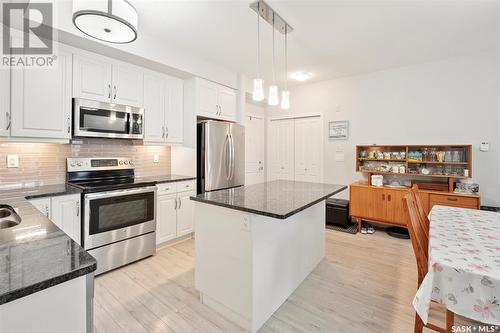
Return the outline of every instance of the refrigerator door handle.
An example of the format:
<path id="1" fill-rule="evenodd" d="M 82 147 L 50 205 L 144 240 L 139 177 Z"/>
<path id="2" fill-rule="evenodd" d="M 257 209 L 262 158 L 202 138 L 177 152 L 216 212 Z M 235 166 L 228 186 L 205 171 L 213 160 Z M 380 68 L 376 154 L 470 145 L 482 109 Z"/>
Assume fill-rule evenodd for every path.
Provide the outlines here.
<path id="1" fill-rule="evenodd" d="M 235 162 L 235 150 L 234 139 L 232 133 L 230 134 L 231 142 L 231 174 L 230 179 L 232 180 L 234 176 Z"/>
<path id="2" fill-rule="evenodd" d="M 230 133 L 227 133 L 224 145 L 225 147 L 225 152 L 226 172 L 226 179 L 229 180 L 231 175 L 231 140 Z"/>

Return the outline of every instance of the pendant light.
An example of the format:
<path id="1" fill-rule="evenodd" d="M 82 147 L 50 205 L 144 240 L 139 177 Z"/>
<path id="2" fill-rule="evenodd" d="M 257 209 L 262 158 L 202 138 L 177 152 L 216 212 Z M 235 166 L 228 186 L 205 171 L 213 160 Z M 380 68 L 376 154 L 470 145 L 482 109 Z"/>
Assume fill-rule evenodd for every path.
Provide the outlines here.
<path id="1" fill-rule="evenodd" d="M 285 88 L 282 92 L 281 104 L 281 108 L 286 110 L 290 108 L 290 92 L 289 92 L 287 83 L 288 83 L 287 61 L 287 27 L 285 24 L 284 40 L 284 44 L 285 64 Z"/>
<path id="2" fill-rule="evenodd" d="M 272 44 L 273 42 L 272 49 L 272 68 L 273 80 L 271 85 L 269 86 L 268 105 L 273 106 L 275 106 L 279 104 L 279 98 L 278 85 L 277 87 L 276 82 L 275 49 L 275 17 L 273 12 L 272 29 Z"/>
<path id="3" fill-rule="evenodd" d="M 137 38 L 138 18 L 137 10 L 126 0 L 73 0 L 73 23 L 83 33 L 93 38 L 106 42 L 123 44 L 132 42 Z"/>
<path id="4" fill-rule="evenodd" d="M 264 98 L 264 93 L 263 80 L 260 76 L 260 6 L 258 3 L 257 12 L 257 76 L 258 77 L 253 80 L 253 100 L 256 101 L 262 101 Z"/>

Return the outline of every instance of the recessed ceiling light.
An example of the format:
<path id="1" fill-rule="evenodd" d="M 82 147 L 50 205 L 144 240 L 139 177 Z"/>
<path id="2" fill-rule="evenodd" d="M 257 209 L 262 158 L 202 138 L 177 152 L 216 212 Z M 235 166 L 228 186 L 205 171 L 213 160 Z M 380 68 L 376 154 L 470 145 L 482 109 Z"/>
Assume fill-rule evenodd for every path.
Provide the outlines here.
<path id="1" fill-rule="evenodd" d="M 311 72 L 303 71 L 298 71 L 292 74 L 292 78 L 296 80 L 297 81 L 302 82 L 312 77 L 312 73 Z"/>

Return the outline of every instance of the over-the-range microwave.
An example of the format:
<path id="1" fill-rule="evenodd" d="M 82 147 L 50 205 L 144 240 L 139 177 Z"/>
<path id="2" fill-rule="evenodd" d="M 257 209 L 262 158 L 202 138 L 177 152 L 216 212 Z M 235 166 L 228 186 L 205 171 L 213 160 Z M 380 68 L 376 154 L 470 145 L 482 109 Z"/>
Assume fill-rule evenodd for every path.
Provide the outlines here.
<path id="1" fill-rule="evenodd" d="M 133 139 L 144 139 L 144 109 L 142 108 L 83 99 L 73 98 L 73 137 L 93 137 L 110 138 Z"/>

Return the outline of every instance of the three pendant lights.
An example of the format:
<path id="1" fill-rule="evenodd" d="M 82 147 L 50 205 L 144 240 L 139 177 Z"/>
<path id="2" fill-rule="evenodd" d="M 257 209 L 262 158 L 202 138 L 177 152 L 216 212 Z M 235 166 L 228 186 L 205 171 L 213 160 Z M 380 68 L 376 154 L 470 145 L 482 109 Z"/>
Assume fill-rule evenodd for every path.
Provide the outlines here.
<path id="1" fill-rule="evenodd" d="M 258 1 L 250 6 L 257 12 L 257 77 L 253 81 L 253 92 L 252 96 L 254 101 L 262 101 L 265 99 L 264 90 L 264 82 L 260 75 L 260 24 L 261 14 L 266 13 L 267 14 L 267 20 L 272 26 L 272 81 L 269 87 L 267 104 L 271 106 L 276 106 L 280 104 L 279 89 L 276 83 L 275 43 L 275 36 L 276 24 L 278 23 L 284 36 L 284 53 L 285 57 L 284 61 L 285 65 L 285 86 L 281 93 L 281 109 L 290 109 L 290 93 L 288 89 L 287 60 L 288 53 L 287 46 L 287 38 L 288 33 L 291 29 L 288 24 L 281 19 L 264 1 Z M 262 6 L 266 6 L 263 9 Z"/>

